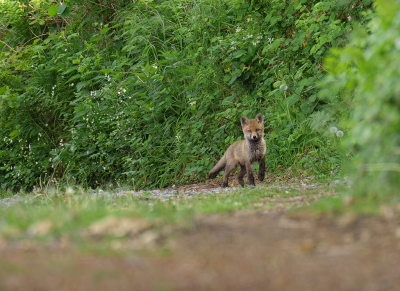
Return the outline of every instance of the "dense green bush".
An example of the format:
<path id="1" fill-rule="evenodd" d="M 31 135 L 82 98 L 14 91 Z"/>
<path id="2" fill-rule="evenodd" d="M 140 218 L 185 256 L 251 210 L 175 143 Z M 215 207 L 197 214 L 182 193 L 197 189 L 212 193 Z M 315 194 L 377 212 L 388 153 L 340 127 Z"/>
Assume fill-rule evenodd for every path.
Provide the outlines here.
<path id="1" fill-rule="evenodd" d="M 340 160 L 335 141 L 327 132 L 338 116 L 323 109 L 331 101 L 319 97 L 315 83 L 326 75 L 322 62 L 330 46 L 341 47 L 347 43 L 347 36 L 354 26 L 363 24 L 369 17 L 365 12 L 372 1 L 283 1 L 279 0 L 259 1 L 181 0 L 159 1 L 109 1 L 104 5 L 101 1 L 69 0 L 60 6 L 48 1 L 32 2 L 19 0 L 21 15 L 8 27 L 2 15 L 2 26 L 8 30 L 4 43 L 0 43 L 0 182 L 7 187 L 17 188 L 49 183 L 49 179 L 60 182 L 76 182 L 94 187 L 109 182 L 134 183 L 136 187 L 162 186 L 195 178 L 201 180 L 231 142 L 242 138 L 239 120 L 240 115 L 254 116 L 259 112 L 264 113 L 267 130 L 267 168 L 271 171 L 291 170 L 294 174 L 300 172 L 327 175 L 338 169 Z"/>
<path id="2" fill-rule="evenodd" d="M 341 112 L 350 112 L 350 114 L 341 119 L 341 126 L 352 133 L 345 140 L 345 149 L 353 158 L 355 167 L 351 170 L 355 174 L 356 188 L 356 195 L 371 198 L 386 199 L 394 196 L 387 194 L 400 194 L 400 188 L 400 61 L 400 0 L 381 0 L 375 2 L 376 12 L 368 27 L 359 27 L 352 37 L 351 41 L 345 48 L 332 50 L 332 56 L 326 60 L 326 68 L 331 73 L 326 79 L 324 83 L 327 89 L 321 92 L 322 99 L 330 95 L 340 101 L 344 106 L 338 107 Z"/>

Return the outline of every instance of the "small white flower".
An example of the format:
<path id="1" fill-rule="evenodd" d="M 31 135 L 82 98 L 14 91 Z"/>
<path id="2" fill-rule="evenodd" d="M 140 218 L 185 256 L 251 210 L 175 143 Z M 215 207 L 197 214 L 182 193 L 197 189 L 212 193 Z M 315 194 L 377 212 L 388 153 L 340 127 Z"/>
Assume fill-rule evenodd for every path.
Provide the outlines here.
<path id="1" fill-rule="evenodd" d="M 400 37 L 398 38 L 396 38 L 395 41 L 395 45 L 398 50 L 400 50 Z"/>
<path id="2" fill-rule="evenodd" d="M 195 101 L 188 103 L 192 106 L 194 106 L 196 103 L 196 101 Z"/>
<path id="3" fill-rule="evenodd" d="M 237 28 L 236 30 L 236 34 L 237 33 L 241 31 L 241 28 Z"/>
<path id="4" fill-rule="evenodd" d="M 335 127 L 330 127 L 330 132 L 334 134 L 338 132 L 338 129 Z"/>
<path id="5" fill-rule="evenodd" d="M 74 190 L 70 187 L 69 186 L 66 190 L 65 194 L 68 195 L 73 195 L 74 194 Z"/>
<path id="6" fill-rule="evenodd" d="M 342 130 L 341 132 L 340 130 L 336 132 L 336 136 L 339 137 L 343 137 L 344 134 Z"/>

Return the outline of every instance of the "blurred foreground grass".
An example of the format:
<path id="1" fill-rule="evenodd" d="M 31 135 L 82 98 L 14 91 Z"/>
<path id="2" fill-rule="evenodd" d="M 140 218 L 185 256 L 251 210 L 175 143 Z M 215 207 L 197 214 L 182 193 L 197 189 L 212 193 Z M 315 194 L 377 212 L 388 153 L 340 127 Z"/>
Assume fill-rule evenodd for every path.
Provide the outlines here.
<path id="1" fill-rule="evenodd" d="M 333 187 L 319 182 L 316 187 L 307 189 L 286 188 L 277 185 L 275 189 L 259 187 L 242 189 L 236 192 L 187 196 L 177 196 L 163 200 L 152 198 L 145 192 L 140 196 L 134 196 L 127 191 L 121 196 L 93 194 L 92 190 L 77 189 L 59 193 L 53 189 L 43 193 L 19 194 L 21 201 L 3 209 L 0 213 L 0 245 L 29 247 L 35 244 L 58 247 L 77 247 L 81 250 L 108 253 L 117 250 L 141 250 L 156 246 L 167 237 L 176 229 L 189 229 L 195 226 L 197 217 L 208 214 L 244 211 L 255 215 L 260 212 L 282 213 L 289 209 L 293 212 L 340 214 L 346 212 L 377 214 L 381 210 L 378 204 L 371 200 L 356 201 L 345 194 L 349 189 L 344 186 Z"/>

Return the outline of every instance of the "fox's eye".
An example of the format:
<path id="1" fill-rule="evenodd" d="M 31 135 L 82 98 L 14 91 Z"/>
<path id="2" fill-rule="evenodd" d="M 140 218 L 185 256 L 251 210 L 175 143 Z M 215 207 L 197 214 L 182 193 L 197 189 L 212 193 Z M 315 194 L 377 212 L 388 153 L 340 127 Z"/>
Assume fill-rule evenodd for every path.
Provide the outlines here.
<path id="1" fill-rule="evenodd" d="M 251 130 L 248 130 L 248 132 L 251 132 Z"/>
<path id="2" fill-rule="evenodd" d="M 256 131 L 259 131 L 259 129 L 256 129 Z"/>

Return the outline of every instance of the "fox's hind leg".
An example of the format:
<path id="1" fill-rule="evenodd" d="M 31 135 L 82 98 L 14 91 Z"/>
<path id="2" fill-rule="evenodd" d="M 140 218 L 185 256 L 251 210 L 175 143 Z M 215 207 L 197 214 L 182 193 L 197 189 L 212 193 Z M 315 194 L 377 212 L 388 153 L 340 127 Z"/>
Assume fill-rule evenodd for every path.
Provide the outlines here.
<path id="1" fill-rule="evenodd" d="M 252 185 L 255 186 L 254 176 L 253 171 L 253 165 L 251 163 L 247 163 L 246 166 L 247 175 L 248 181 L 248 185 Z"/>
<path id="2" fill-rule="evenodd" d="M 225 171 L 223 175 L 223 183 L 222 187 L 228 187 L 228 179 L 231 172 L 237 167 L 237 163 L 230 163 L 232 164 L 227 163 L 225 169 Z"/>
<path id="3" fill-rule="evenodd" d="M 265 157 L 263 157 L 259 162 L 259 166 L 258 179 L 259 181 L 263 181 L 265 177 Z"/>
<path id="4" fill-rule="evenodd" d="M 239 183 L 243 188 L 244 186 L 244 182 L 243 178 L 246 173 L 246 167 L 244 165 L 240 165 L 241 169 L 239 173 L 237 174 L 237 178 Z"/>

